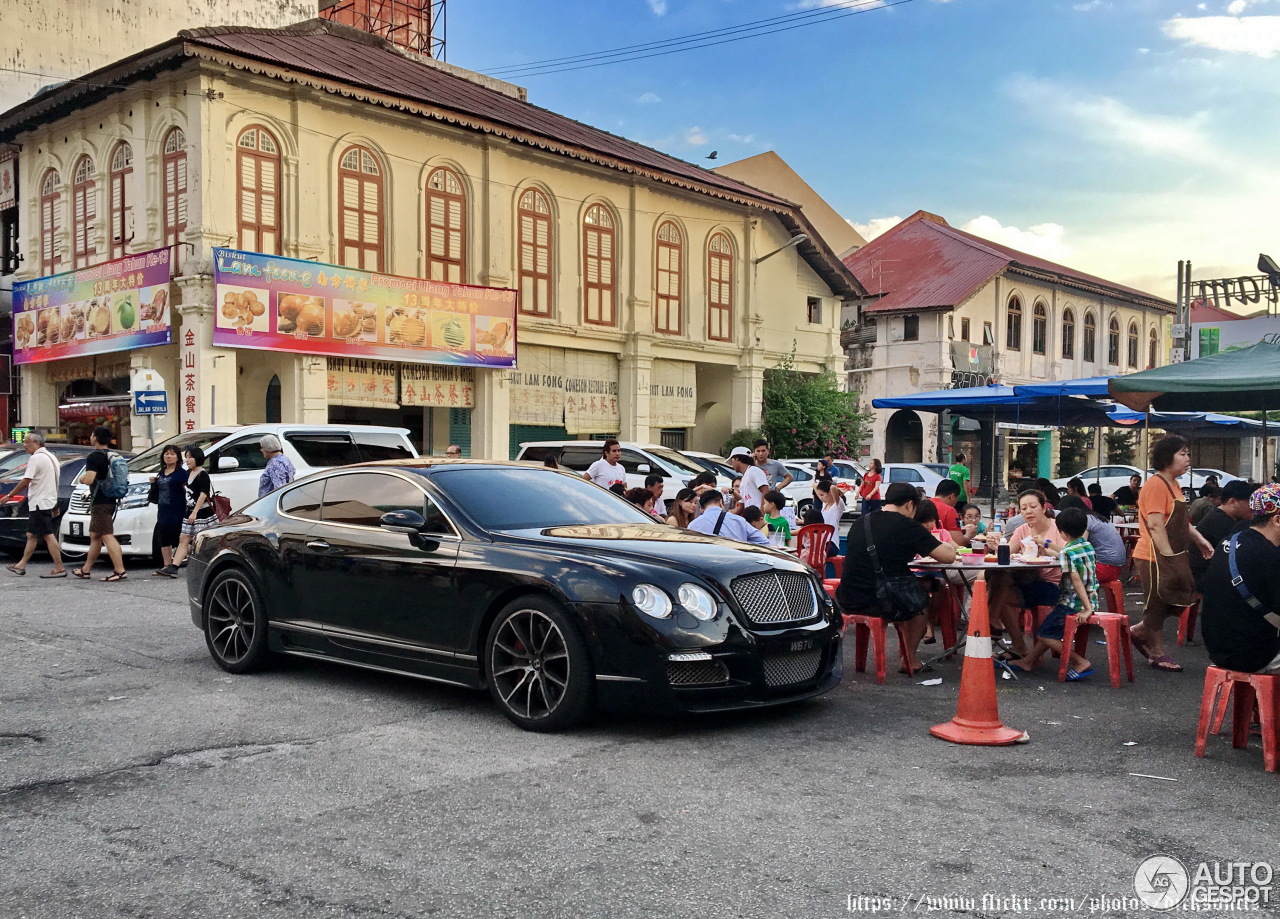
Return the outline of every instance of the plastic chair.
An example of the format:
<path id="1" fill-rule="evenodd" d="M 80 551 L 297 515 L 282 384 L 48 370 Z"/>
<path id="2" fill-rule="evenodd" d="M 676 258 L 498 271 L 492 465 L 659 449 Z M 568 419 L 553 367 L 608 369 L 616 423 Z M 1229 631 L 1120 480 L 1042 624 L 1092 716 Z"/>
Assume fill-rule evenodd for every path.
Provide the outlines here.
<path id="1" fill-rule="evenodd" d="M 829 556 L 826 561 L 832 568 L 834 572 L 833 578 L 838 580 L 842 577 L 843 565 L 845 557 L 841 555 Z"/>
<path id="2" fill-rule="evenodd" d="M 1196 602 L 1189 606 L 1184 608 L 1179 618 L 1179 625 L 1177 635 L 1177 645 L 1182 646 L 1189 643 L 1195 644 L 1194 638 L 1196 624 L 1200 607 L 1200 600 L 1198 597 Z"/>
<path id="3" fill-rule="evenodd" d="M 854 632 L 855 672 L 865 672 L 869 639 L 873 651 L 877 685 L 885 683 L 887 671 L 887 621 L 878 616 L 850 614 L 843 614 L 846 631 L 852 625 Z M 905 640 L 900 629 L 896 629 L 902 663 L 910 677 L 914 675 L 914 670 L 908 662 L 909 658 Z"/>
<path id="4" fill-rule="evenodd" d="M 1108 612 L 1119 615 L 1126 615 L 1124 600 L 1124 591 L 1122 581 L 1118 579 L 1100 584 L 1104 591 Z"/>
<path id="5" fill-rule="evenodd" d="M 797 532 L 796 537 L 797 557 L 816 571 L 819 577 L 823 577 L 828 559 L 827 548 L 835 531 L 833 526 L 826 524 L 812 524 L 801 527 Z"/>
<path id="6" fill-rule="evenodd" d="M 1024 633 L 1027 637 L 1028 646 L 1033 643 L 1035 634 L 1053 609 L 1053 606 L 1038 606 L 1034 608 L 1023 608 L 1022 623 Z"/>
<path id="7" fill-rule="evenodd" d="M 1075 616 L 1068 615 L 1064 625 L 1063 650 L 1058 677 L 1059 682 L 1066 681 L 1071 655 L 1065 650 L 1073 645 L 1075 652 L 1083 657 L 1088 649 L 1089 632 L 1088 625 L 1098 625 L 1104 630 L 1112 688 L 1121 688 L 1121 663 L 1123 659 L 1129 682 L 1134 682 L 1134 674 L 1128 616 L 1123 614 L 1096 612 L 1088 618 L 1085 628 L 1078 628 Z"/>
<path id="8" fill-rule="evenodd" d="M 1205 757 L 1208 736 L 1215 712 L 1220 702 L 1225 706 L 1227 699 L 1220 698 L 1225 688 L 1228 699 L 1232 699 L 1232 745 L 1236 748 L 1246 748 L 1248 744 L 1250 719 L 1256 710 L 1260 724 L 1265 770 L 1271 772 L 1280 771 L 1280 675 L 1246 673 L 1210 666 L 1206 672 L 1196 735 L 1195 756 Z M 1214 727 L 1214 733 L 1221 725 L 1225 708 Z"/>

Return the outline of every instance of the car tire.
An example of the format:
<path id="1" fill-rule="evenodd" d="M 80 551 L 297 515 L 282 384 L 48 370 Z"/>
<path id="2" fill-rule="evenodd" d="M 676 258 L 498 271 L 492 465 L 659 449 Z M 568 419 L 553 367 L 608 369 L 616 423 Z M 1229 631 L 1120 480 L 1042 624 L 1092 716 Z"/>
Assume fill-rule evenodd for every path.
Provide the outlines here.
<path id="1" fill-rule="evenodd" d="M 796 504 L 796 510 L 797 522 L 802 525 L 803 519 L 813 505 L 812 499 L 804 499 Z"/>
<path id="2" fill-rule="evenodd" d="M 493 700 L 508 719 L 525 730 L 543 732 L 564 730 L 582 721 L 593 708 L 594 674 L 586 644 L 577 625 L 559 605 L 545 597 L 526 596 L 509 603 L 497 616 L 490 628 L 485 646 L 485 663 L 488 687 Z"/>
<path id="3" fill-rule="evenodd" d="M 247 573 L 236 567 L 217 572 L 206 591 L 203 602 L 204 631 L 209 652 L 217 664 L 227 672 L 239 674 L 249 672 L 262 666 L 268 657 L 267 638 L 267 617 L 260 593 Z"/>

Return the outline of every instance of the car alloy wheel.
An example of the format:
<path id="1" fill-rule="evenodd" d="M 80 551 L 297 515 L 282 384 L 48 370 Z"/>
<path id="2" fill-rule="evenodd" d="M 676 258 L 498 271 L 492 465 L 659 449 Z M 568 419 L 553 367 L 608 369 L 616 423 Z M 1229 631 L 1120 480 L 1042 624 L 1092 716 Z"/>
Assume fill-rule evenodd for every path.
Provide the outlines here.
<path id="1" fill-rule="evenodd" d="M 491 694 L 507 717 L 525 729 L 539 731 L 561 730 L 581 720 L 590 708 L 593 676 L 590 670 L 586 648 L 575 624 L 554 604 L 542 598 L 532 597 L 511 603 L 499 615 L 491 628 L 487 645 L 488 682 Z"/>
<path id="2" fill-rule="evenodd" d="M 245 673 L 261 665 L 266 657 L 266 619 L 259 594 L 247 574 L 235 569 L 219 572 L 205 594 L 204 611 L 206 640 L 210 653 L 219 666 L 231 673 Z"/>

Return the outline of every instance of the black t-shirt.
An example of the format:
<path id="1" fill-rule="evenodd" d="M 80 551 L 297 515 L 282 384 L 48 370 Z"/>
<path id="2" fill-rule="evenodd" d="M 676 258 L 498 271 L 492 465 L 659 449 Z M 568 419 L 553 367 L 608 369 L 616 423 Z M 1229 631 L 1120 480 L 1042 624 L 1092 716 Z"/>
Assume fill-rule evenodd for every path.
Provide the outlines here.
<path id="1" fill-rule="evenodd" d="M 1222 551 L 1221 543 L 1233 533 L 1249 528 L 1250 520 L 1238 521 L 1219 508 L 1212 508 L 1202 519 L 1196 529 L 1209 543 L 1215 549 L 1215 555 Z M 1190 566 L 1199 589 L 1210 563 L 1193 546 L 1189 553 Z"/>
<path id="2" fill-rule="evenodd" d="M 1119 507 L 1118 502 L 1112 498 L 1100 495 L 1091 497 L 1092 510 L 1098 515 L 1109 521 Z"/>
<path id="3" fill-rule="evenodd" d="M 110 469 L 109 460 L 106 452 L 102 450 L 96 450 L 87 455 L 85 469 L 96 473 L 94 482 L 90 487 L 93 505 L 115 505 L 118 500 L 103 493 L 102 487 L 110 477 Z"/>
<path id="4" fill-rule="evenodd" d="M 1119 505 L 1128 506 L 1136 506 L 1138 498 L 1137 492 L 1128 485 L 1124 485 L 1111 496 L 1117 501 Z"/>
<path id="5" fill-rule="evenodd" d="M 212 504 L 211 495 L 212 489 L 210 477 L 207 471 L 201 470 L 190 477 L 186 485 L 186 516 L 189 517 L 196 509 L 196 503 L 200 494 L 205 494 L 205 502 L 201 507 L 197 515 L 197 519 L 205 519 L 215 516 L 215 510 Z"/>
<path id="6" fill-rule="evenodd" d="M 1237 565 L 1246 587 L 1263 606 L 1263 611 L 1252 610 L 1232 584 L 1226 551 L 1220 548 L 1214 555 L 1202 585 L 1202 634 L 1211 660 L 1217 666 L 1237 671 L 1256 672 L 1280 654 L 1280 631 L 1262 617 L 1265 612 L 1280 612 L 1280 550 L 1251 526 L 1240 534 L 1236 552 Z"/>
<path id="7" fill-rule="evenodd" d="M 907 564 L 916 556 L 930 554 L 940 543 L 923 525 L 895 511 L 879 510 L 869 514 L 872 536 L 883 573 L 886 577 L 905 576 L 912 573 Z M 859 519 L 851 528 L 847 539 L 842 578 L 835 597 L 843 610 L 867 609 L 875 605 L 875 571 L 867 546 L 865 525 Z"/>

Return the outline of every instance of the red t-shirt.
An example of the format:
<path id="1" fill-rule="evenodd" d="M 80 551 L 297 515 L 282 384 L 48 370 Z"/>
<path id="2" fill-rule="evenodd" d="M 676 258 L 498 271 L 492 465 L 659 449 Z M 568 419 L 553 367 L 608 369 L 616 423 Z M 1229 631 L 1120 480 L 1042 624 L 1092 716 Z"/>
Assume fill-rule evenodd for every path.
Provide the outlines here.
<path id="1" fill-rule="evenodd" d="M 958 516 L 955 510 L 954 506 L 939 498 L 931 498 L 937 509 L 939 518 L 939 528 L 944 530 L 953 531 L 958 531 L 962 529 L 960 525 Z"/>

